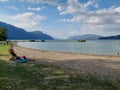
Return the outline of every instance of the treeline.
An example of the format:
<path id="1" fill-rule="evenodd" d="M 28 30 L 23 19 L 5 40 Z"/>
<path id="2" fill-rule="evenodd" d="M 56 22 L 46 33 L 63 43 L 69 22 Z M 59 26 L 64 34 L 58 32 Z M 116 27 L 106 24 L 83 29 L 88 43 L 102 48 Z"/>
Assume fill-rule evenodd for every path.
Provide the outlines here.
<path id="1" fill-rule="evenodd" d="M 7 39 L 7 29 L 6 28 L 0 27 L 0 41 L 6 41 Z"/>

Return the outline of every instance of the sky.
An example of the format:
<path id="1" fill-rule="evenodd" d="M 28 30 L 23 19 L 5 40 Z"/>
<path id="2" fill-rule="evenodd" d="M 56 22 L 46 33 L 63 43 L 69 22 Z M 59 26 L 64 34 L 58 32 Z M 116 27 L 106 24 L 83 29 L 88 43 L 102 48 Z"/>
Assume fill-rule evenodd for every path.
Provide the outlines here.
<path id="1" fill-rule="evenodd" d="M 69 37 L 70 36 L 82 35 L 87 34 L 93 34 L 105 36 L 116 35 L 120 34 L 120 0 L 0 0 L 0 21 L 5 22 L 24 29 L 27 31 L 41 31 L 50 35 L 57 38 L 62 38 L 64 39 Z"/>

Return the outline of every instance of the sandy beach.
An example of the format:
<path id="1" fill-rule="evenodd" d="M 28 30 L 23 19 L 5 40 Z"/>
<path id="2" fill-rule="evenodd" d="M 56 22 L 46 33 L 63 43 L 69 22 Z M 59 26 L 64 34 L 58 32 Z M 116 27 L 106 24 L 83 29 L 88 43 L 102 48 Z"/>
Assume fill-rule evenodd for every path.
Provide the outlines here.
<path id="1" fill-rule="evenodd" d="M 47 63 L 62 67 L 67 68 L 75 69 L 78 70 L 79 73 L 85 73 L 98 74 L 108 76 L 119 77 L 120 75 L 120 56 L 115 55 L 115 56 L 96 55 L 82 54 L 75 53 L 63 52 L 46 51 L 40 50 L 31 49 L 18 46 L 14 46 L 15 52 L 20 56 L 25 55 L 25 56 L 30 58 L 34 58 L 36 62 L 41 63 Z"/>

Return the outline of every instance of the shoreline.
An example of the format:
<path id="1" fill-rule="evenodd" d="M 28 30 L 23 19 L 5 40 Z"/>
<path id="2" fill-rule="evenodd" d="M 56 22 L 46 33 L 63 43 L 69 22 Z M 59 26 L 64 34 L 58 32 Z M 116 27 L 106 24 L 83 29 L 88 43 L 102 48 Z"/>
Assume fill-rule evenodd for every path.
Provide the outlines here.
<path id="1" fill-rule="evenodd" d="M 88 56 L 92 56 L 95 57 L 93 56 L 100 58 L 101 57 L 105 57 L 106 59 L 110 58 L 108 59 L 120 59 L 120 56 L 116 55 L 103 55 L 93 54 L 81 53 L 67 52 L 58 51 L 46 50 L 41 50 L 30 48 L 17 45 L 17 43 L 13 45 L 14 48 L 17 47 L 19 48 L 28 50 L 33 51 L 42 52 L 46 52 L 50 53 L 48 52 L 56 53 L 65 54 L 78 55 Z M 38 59 L 39 59 L 39 58 L 38 57 Z"/>
<path id="2" fill-rule="evenodd" d="M 98 74 L 107 76 L 118 77 L 120 76 L 120 56 L 113 56 L 97 55 L 81 54 L 72 53 L 66 52 L 47 51 L 43 50 L 37 50 L 23 47 L 16 45 L 15 44 L 14 48 L 17 55 L 21 56 L 23 55 L 30 58 L 34 58 L 36 62 L 41 63 L 46 63 L 65 68 L 69 68 L 77 70 L 81 73 L 81 72 L 85 72 L 93 74 Z"/>
<path id="3" fill-rule="evenodd" d="M 115 55 L 104 55 L 94 54 L 82 53 L 73 52 L 61 51 L 48 50 L 43 50 L 31 48 L 21 46 L 17 45 L 19 47 L 27 48 L 27 49 L 39 51 L 45 51 L 50 52 L 63 53 L 75 54 L 84 55 L 88 55 L 92 56 L 90 55 L 95 56 L 101 56 L 114 57 L 119 56 L 117 54 Z"/>
<path id="4" fill-rule="evenodd" d="M 25 42 L 25 44 L 21 42 L 18 42 L 18 46 L 19 45 L 26 48 L 32 48 L 38 50 L 50 51 L 61 52 L 71 53 L 80 54 L 90 55 L 105 56 L 117 56 L 119 52 L 119 48 L 118 43 L 119 43 L 118 41 L 112 42 L 112 41 L 108 42 L 105 42 L 101 41 L 103 42 L 98 42 L 98 40 L 94 42 L 94 40 L 90 40 L 92 41 L 89 41 L 85 43 L 81 44 L 83 43 L 75 43 L 75 44 L 70 42 L 71 45 L 70 46 L 68 42 L 67 44 L 65 43 L 60 43 L 60 45 L 57 41 L 57 43 L 52 42 L 51 44 L 51 41 L 49 45 L 48 42 L 42 43 L 38 42 L 34 42 L 30 43 L 32 42 L 27 42 L 27 45 Z M 109 43 L 112 45 L 107 46 L 109 47 L 104 47 L 108 44 L 106 43 L 110 44 Z M 53 46 L 56 45 L 58 46 Z M 110 43 L 114 43 L 112 44 Z M 35 47 L 34 45 L 35 43 Z M 65 44 L 65 48 L 64 46 Z M 30 44 L 32 45 L 29 45 Z M 44 47 L 45 46 L 47 47 Z"/>

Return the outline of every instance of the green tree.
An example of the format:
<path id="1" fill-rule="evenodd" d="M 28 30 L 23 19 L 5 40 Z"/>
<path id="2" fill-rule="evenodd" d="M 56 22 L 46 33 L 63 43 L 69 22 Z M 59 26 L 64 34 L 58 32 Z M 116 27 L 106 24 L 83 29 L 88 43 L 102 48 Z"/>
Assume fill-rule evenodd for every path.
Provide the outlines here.
<path id="1" fill-rule="evenodd" d="M 5 41 L 7 38 L 7 29 L 2 27 L 0 27 L 0 41 Z"/>

